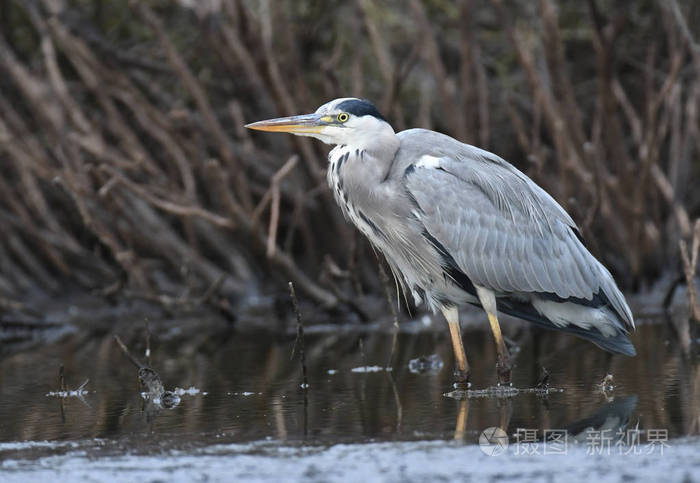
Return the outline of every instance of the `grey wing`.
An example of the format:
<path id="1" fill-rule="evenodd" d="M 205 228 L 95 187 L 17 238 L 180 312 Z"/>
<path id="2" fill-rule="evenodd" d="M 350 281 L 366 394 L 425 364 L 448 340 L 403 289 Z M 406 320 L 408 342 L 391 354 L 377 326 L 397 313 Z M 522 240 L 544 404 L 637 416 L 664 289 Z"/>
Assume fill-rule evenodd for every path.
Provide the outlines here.
<path id="1" fill-rule="evenodd" d="M 410 196 L 418 205 L 417 215 L 427 231 L 447 249 L 460 268 L 474 283 L 502 293 L 532 293 L 553 294 L 562 299 L 575 298 L 589 300 L 602 293 L 627 326 L 634 327 L 630 310 L 610 274 L 588 251 L 579 239 L 576 226 L 566 212 L 545 192 L 522 173 L 495 155 L 451 140 L 460 146 L 449 156 L 442 152 L 422 156 L 413 166 L 405 171 L 404 184 Z"/>

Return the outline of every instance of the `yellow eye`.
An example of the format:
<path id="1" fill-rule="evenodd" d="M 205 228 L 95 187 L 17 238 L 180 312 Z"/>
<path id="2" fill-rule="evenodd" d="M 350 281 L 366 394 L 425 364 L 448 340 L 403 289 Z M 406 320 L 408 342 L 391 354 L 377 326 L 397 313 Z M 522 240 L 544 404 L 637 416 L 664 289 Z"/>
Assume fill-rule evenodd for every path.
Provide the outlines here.
<path id="1" fill-rule="evenodd" d="M 346 113 L 339 113 L 337 117 L 338 122 L 344 123 L 348 121 L 349 119 L 349 115 Z"/>

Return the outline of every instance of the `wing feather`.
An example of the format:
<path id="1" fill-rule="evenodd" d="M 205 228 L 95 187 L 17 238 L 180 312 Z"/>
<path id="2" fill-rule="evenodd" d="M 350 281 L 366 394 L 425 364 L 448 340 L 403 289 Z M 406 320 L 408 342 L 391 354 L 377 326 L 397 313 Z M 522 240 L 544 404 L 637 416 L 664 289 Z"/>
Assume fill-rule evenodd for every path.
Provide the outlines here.
<path id="1" fill-rule="evenodd" d="M 602 291 L 628 327 L 634 324 L 627 305 L 609 273 L 586 249 L 575 234 L 576 224 L 554 199 L 522 173 L 500 158 L 490 153 L 443 136 L 436 142 L 410 145 L 405 134 L 412 131 L 402 133 L 402 145 L 441 159 L 430 166 L 417 166 L 403 177 L 405 188 L 423 212 L 421 220 L 427 231 L 445 247 L 472 282 L 499 292 L 546 292 L 564 298 L 574 297 L 589 300 Z"/>

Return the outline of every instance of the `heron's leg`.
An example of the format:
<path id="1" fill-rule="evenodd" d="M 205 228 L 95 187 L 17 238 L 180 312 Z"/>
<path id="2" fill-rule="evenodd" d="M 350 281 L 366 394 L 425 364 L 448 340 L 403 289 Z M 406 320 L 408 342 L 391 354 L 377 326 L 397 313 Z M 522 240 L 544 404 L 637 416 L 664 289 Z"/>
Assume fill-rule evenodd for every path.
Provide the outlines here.
<path id="1" fill-rule="evenodd" d="M 504 342 L 497 316 L 497 309 L 495 296 L 493 291 L 480 286 L 476 286 L 477 295 L 483 307 L 487 314 L 493 335 L 496 343 L 498 355 L 497 370 L 499 383 L 503 384 L 507 384 L 511 382 L 511 369 L 510 356 L 507 348 Z"/>
<path id="2" fill-rule="evenodd" d="M 458 311 L 456 306 L 444 307 L 441 310 L 448 324 L 456 360 L 456 368 L 454 373 L 455 381 L 458 385 L 466 389 L 469 384 L 470 370 L 467 359 L 461 335 Z"/>

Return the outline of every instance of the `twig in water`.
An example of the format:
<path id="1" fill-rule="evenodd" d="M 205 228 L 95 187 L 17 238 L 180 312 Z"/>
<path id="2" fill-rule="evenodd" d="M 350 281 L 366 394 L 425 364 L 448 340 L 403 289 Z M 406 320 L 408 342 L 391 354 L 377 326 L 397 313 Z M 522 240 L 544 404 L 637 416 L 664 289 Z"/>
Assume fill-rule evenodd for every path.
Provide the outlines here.
<path id="1" fill-rule="evenodd" d="M 138 377 L 141 384 L 152 400 L 160 400 L 163 407 L 175 407 L 179 401 L 171 403 L 173 392 L 165 390 L 161 380 L 157 372 L 147 365 L 144 365 L 135 358 L 117 335 L 113 338 L 125 355 L 138 369 Z"/>
<path id="2" fill-rule="evenodd" d="M 65 372 L 63 363 L 61 364 L 59 368 L 59 386 L 61 391 L 65 392 L 66 388 L 65 383 L 65 379 L 64 372 Z"/>
<path id="3" fill-rule="evenodd" d="M 293 282 L 289 281 L 290 294 L 297 320 L 297 335 L 291 357 L 293 358 L 298 346 L 300 358 L 302 373 L 303 405 L 304 410 L 303 417 L 303 435 L 306 437 L 308 433 L 308 397 L 307 399 L 308 384 L 305 354 L 305 348 L 303 324 L 300 311 L 299 306 L 294 287 Z"/>
<path id="4" fill-rule="evenodd" d="M 128 349 L 117 335 L 114 335 L 114 339 L 122 351 L 125 355 L 138 369 L 143 369 L 141 368 L 146 367 L 141 363 L 132 355 Z"/>
<path id="5" fill-rule="evenodd" d="M 148 319 L 145 320 L 146 338 L 146 348 L 145 353 L 146 361 L 146 365 L 151 366 L 151 348 L 150 344 L 151 334 L 150 329 L 148 323 Z"/>
<path id="6" fill-rule="evenodd" d="M 612 374 L 608 373 L 601 382 L 594 386 L 597 393 L 603 394 L 608 400 L 615 388 L 614 383 L 614 378 Z"/>
<path id="7" fill-rule="evenodd" d="M 307 370 L 306 366 L 305 353 L 304 332 L 302 319 L 293 283 L 291 281 L 287 284 L 289 285 L 290 293 L 297 321 L 297 335 L 291 356 L 293 358 L 298 349 L 300 358 L 302 373 L 302 387 L 305 394 L 308 388 Z"/>
<path id="8" fill-rule="evenodd" d="M 549 385 L 550 378 L 550 374 L 547 369 L 543 366 L 542 367 L 542 375 L 538 383 L 536 384 L 535 388 L 537 389 L 546 391 L 548 389 Z"/>
<path id="9" fill-rule="evenodd" d="M 76 397 L 89 407 L 89 404 L 85 401 L 84 397 L 88 392 L 85 388 L 89 381 L 87 378 L 77 389 L 73 390 L 68 389 L 65 382 L 65 369 L 63 363 L 59 367 L 59 391 L 51 391 L 45 395 L 48 397 L 58 397 L 60 401 L 60 405 L 61 419 L 64 424 L 66 421 L 64 399 L 71 397 Z"/>
<path id="10" fill-rule="evenodd" d="M 64 373 L 64 366 L 62 363 L 59 368 L 59 387 L 61 392 L 64 393 L 66 392 Z M 64 398 L 60 398 L 60 410 L 62 424 L 66 422 L 65 409 Z"/>

